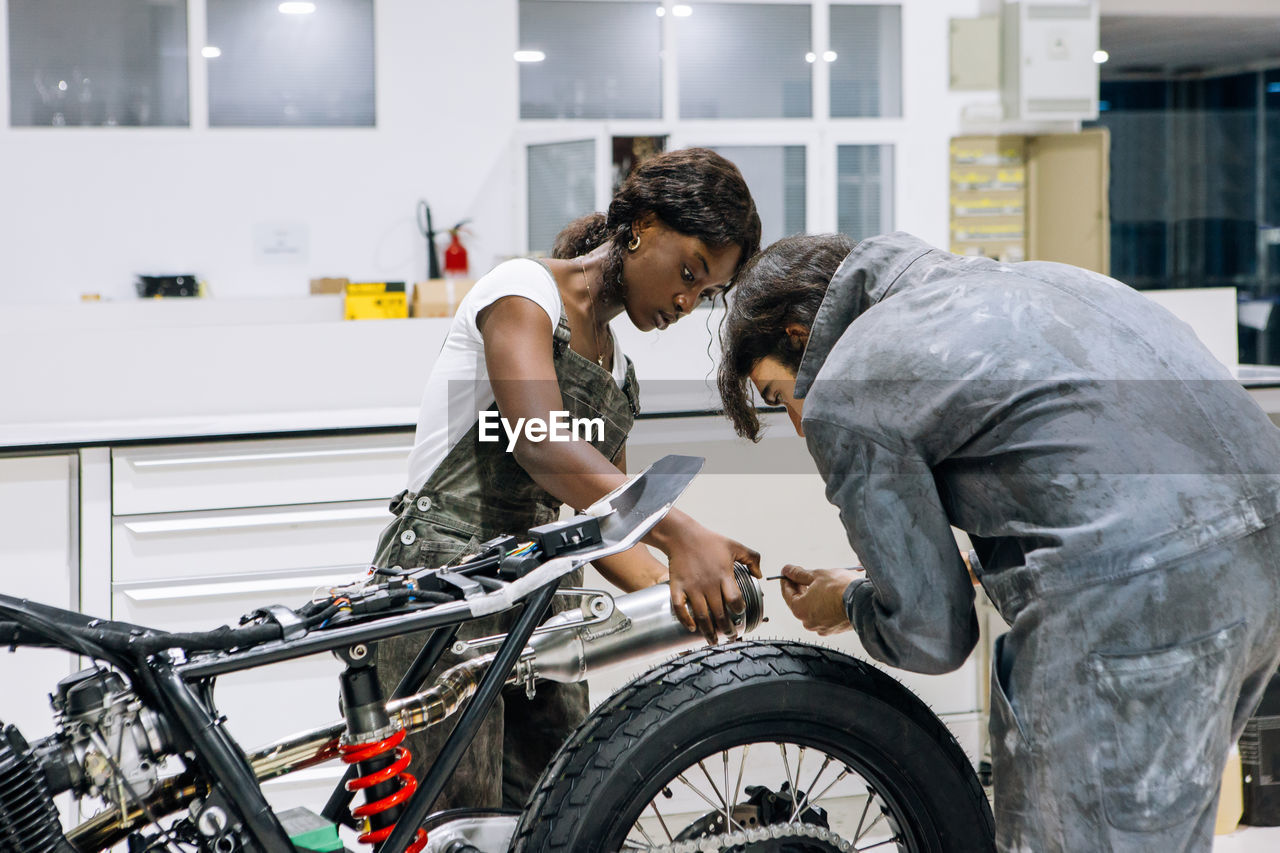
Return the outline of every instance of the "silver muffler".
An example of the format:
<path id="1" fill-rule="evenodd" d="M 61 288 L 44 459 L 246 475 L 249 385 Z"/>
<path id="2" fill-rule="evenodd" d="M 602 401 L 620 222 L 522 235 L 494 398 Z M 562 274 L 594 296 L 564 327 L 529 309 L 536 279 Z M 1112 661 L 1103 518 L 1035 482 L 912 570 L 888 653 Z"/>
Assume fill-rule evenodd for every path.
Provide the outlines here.
<path id="1" fill-rule="evenodd" d="M 671 609 L 669 585 L 664 583 L 614 598 L 610 609 L 606 595 L 587 601 L 581 611 L 564 611 L 544 623 L 530 641 L 513 677 L 520 682 L 531 677 L 564 683 L 584 681 L 590 672 L 658 653 L 694 646 L 703 642 L 700 635 L 690 633 L 679 621 Z M 739 634 L 752 632 L 763 618 L 763 595 L 758 581 L 740 564 L 735 567 L 735 575 L 745 603 L 744 611 L 733 620 Z"/>

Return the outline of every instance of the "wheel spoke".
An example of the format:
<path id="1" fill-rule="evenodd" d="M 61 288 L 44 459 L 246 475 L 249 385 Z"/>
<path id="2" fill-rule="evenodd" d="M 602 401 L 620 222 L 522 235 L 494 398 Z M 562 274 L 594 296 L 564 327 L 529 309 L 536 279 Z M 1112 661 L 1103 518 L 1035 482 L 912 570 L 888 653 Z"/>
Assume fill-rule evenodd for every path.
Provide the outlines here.
<path id="1" fill-rule="evenodd" d="M 885 814 L 882 810 L 877 817 L 863 830 L 857 833 L 853 839 L 855 844 L 868 832 L 885 818 Z M 869 797 L 868 804 L 872 801 Z"/>
<path id="2" fill-rule="evenodd" d="M 816 798 L 810 796 L 810 794 L 816 787 L 820 779 L 832 761 L 832 756 L 826 755 L 819 770 L 805 790 L 803 801 L 803 807 L 797 806 L 797 814 L 816 802 Z"/>
<path id="3" fill-rule="evenodd" d="M 887 844 L 894 844 L 900 842 L 901 838 L 896 835 L 888 839 L 878 842 L 867 847 L 863 847 L 857 848 L 858 853 L 863 853 L 866 851 L 881 847 Z"/>
<path id="4" fill-rule="evenodd" d="M 731 792 L 729 789 L 729 759 L 727 750 L 721 750 L 724 786 L 725 794 L 724 798 L 726 803 L 726 827 L 731 817 L 731 810 L 736 804 L 736 791 Z"/>
<path id="5" fill-rule="evenodd" d="M 806 798 L 806 802 L 810 805 L 814 805 L 833 787 L 852 772 L 847 766 L 842 772 L 817 795 Z"/>
<path id="6" fill-rule="evenodd" d="M 725 831 L 732 831 L 732 825 L 737 825 L 739 829 L 745 829 L 733 819 L 730 813 L 728 801 L 722 794 L 705 766 L 703 761 L 699 760 L 698 764 L 712 789 L 724 805 L 724 813 L 726 821 L 725 826 Z"/>
<path id="7" fill-rule="evenodd" d="M 792 798 L 795 796 L 796 784 L 791 772 L 787 755 L 785 744 L 778 743 L 782 758 L 788 782 L 790 786 Z"/>
<path id="8" fill-rule="evenodd" d="M 703 791 L 689 782 L 685 777 L 683 773 L 679 773 L 676 777 L 707 803 L 714 811 L 719 812 L 720 806 L 707 797 Z"/>
<path id="9" fill-rule="evenodd" d="M 874 793 L 868 788 L 868 796 L 864 803 L 864 807 L 859 819 L 857 827 L 855 830 L 855 841 L 861 837 L 863 823 L 867 813 L 874 798 Z"/>
<path id="10" fill-rule="evenodd" d="M 649 849 L 658 846 L 640 823 L 637 821 L 633 828 L 639 832 L 644 839 Z M 637 844 L 637 849 L 639 849 L 638 842 L 635 842 L 628 839 L 627 843 L 632 844 Z"/>
<path id="11" fill-rule="evenodd" d="M 737 779 L 734 790 L 735 802 L 738 794 L 741 789 L 743 775 L 748 752 L 751 744 L 749 743 L 743 745 L 741 761 L 740 761 Z"/>
<path id="12" fill-rule="evenodd" d="M 802 795 L 798 786 L 801 778 L 802 766 L 806 749 L 802 744 L 799 749 L 795 774 L 796 785 L 792 792 L 793 808 L 787 822 L 789 823 L 794 821 L 800 809 Z"/>
<path id="13" fill-rule="evenodd" d="M 650 802 L 650 806 L 653 810 L 659 822 L 659 823 L 667 837 L 668 842 L 672 842 L 674 839 L 661 814 L 657 807 L 656 800 Z"/>

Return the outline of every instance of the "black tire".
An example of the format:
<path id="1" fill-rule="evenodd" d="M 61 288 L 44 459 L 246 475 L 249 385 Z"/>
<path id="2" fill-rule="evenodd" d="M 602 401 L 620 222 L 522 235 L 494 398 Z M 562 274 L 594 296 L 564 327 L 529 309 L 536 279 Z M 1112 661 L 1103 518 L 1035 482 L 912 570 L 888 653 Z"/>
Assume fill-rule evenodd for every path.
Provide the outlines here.
<path id="1" fill-rule="evenodd" d="M 942 853 L 995 850 L 992 812 L 971 764 L 950 732 L 922 701 L 890 676 L 843 653 L 795 642 L 741 642 L 687 653 L 642 675 L 598 707 L 569 738 L 540 779 L 511 842 L 514 851 L 613 851 L 619 848 L 638 815 L 677 773 L 728 746 L 774 740 L 811 745 L 855 768 L 892 811 L 908 850 Z"/>

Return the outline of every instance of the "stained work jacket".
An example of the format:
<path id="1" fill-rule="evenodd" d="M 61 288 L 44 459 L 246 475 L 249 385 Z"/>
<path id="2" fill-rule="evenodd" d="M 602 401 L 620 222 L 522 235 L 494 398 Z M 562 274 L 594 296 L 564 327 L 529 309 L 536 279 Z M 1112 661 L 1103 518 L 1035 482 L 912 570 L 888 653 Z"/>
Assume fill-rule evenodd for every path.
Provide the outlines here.
<path id="1" fill-rule="evenodd" d="M 1210 355 L 1189 327 L 1136 291 L 1110 278 L 1066 265 L 1042 262 L 1011 264 L 952 255 L 901 232 L 860 242 L 836 271 L 816 317 L 797 377 L 796 395 L 805 398 L 803 422 L 807 443 L 867 576 L 846 590 L 845 604 L 868 652 L 893 666 L 924 672 L 945 672 L 961 664 L 978 638 L 972 588 L 949 526 L 967 531 L 974 544 L 982 584 L 1010 624 L 1029 600 L 1140 573 L 1271 524 L 1280 514 L 1280 433 L 1225 367 Z"/>

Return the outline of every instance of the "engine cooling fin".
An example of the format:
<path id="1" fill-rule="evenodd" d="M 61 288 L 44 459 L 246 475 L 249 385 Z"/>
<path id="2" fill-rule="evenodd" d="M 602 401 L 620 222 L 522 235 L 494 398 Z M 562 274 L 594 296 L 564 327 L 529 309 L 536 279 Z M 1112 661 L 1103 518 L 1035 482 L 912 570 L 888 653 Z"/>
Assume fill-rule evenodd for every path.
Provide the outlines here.
<path id="1" fill-rule="evenodd" d="M 26 741 L 16 727 L 9 725 L 0 733 L 0 853 L 51 853 L 67 849 L 58 815 L 43 774 L 37 764 Z"/>

